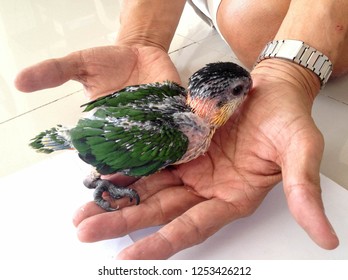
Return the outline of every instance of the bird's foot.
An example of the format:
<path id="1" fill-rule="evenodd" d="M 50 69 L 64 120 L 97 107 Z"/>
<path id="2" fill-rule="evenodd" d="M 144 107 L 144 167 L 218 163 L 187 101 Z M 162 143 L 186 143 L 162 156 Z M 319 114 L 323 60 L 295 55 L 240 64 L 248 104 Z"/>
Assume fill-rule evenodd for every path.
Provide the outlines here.
<path id="1" fill-rule="evenodd" d="M 103 198 L 103 193 L 106 192 L 110 195 L 111 198 L 117 200 L 125 197 L 129 197 L 131 203 L 135 199 L 137 206 L 140 202 L 140 198 L 137 192 L 130 188 L 119 187 L 107 180 L 100 179 L 100 177 L 96 177 L 92 179 L 88 177 L 84 182 L 85 186 L 92 189 L 95 189 L 94 194 L 93 193 L 95 203 L 103 209 L 107 211 L 114 211 L 119 209 L 120 207 L 112 208 L 110 202 Z"/>
<path id="2" fill-rule="evenodd" d="M 113 208 L 108 201 L 103 198 L 103 193 L 106 192 L 110 195 L 111 198 L 117 200 L 125 197 L 129 197 L 131 203 L 132 202 L 134 198 L 137 206 L 140 202 L 140 200 L 139 196 L 136 191 L 130 188 L 117 187 L 109 181 L 100 179 L 96 184 L 96 187 L 94 193 L 94 200 L 96 204 L 102 208 L 107 211 L 114 211 L 119 209 L 119 207 Z"/>

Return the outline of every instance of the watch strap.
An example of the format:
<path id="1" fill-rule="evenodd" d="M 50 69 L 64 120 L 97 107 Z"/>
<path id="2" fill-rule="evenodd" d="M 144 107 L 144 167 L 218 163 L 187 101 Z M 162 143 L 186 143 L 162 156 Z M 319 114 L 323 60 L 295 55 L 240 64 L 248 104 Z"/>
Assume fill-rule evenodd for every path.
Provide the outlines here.
<path id="1" fill-rule="evenodd" d="M 333 70 L 333 66 L 331 62 L 328 57 L 319 51 L 312 47 L 306 44 L 302 41 L 294 40 L 275 40 L 270 42 L 269 42 L 261 53 L 256 63 L 257 64 L 263 60 L 271 58 L 276 58 L 288 60 L 298 64 L 312 71 L 319 77 L 321 84 L 321 88 L 323 88 L 327 82 Z"/>

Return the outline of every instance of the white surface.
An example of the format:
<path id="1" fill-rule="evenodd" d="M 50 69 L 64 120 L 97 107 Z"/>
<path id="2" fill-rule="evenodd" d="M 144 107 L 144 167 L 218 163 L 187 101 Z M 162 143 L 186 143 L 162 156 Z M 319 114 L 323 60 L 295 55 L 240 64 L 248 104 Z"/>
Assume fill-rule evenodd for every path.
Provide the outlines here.
<path id="1" fill-rule="evenodd" d="M 90 244 L 80 243 L 76 236 L 75 229 L 72 224 L 72 215 L 78 207 L 92 198 L 92 192 L 83 186 L 82 179 L 88 173 L 89 169 L 73 152 L 66 152 L 9 176 L 0 179 L 0 196 L 2 200 L 0 207 L 1 232 L 0 239 L 0 259 L 62 260 L 73 259 L 109 259 L 115 257 L 119 251 L 140 238 L 154 231 L 156 228 L 141 230 L 122 238 Z M 286 202 L 280 184 L 271 192 L 256 212 L 251 216 L 228 225 L 205 242 L 175 255 L 172 259 L 348 259 L 348 192 L 327 178 L 322 176 L 323 195 L 326 211 L 341 240 L 340 246 L 332 251 L 327 251 L 317 247 L 294 221 L 288 211 Z"/>
<path id="2" fill-rule="evenodd" d="M 304 231 L 296 224 L 288 210 L 286 201 L 283 193 L 282 184 L 278 184 L 268 195 L 264 201 L 254 214 L 249 217 L 244 218 L 228 225 L 203 243 L 191 248 L 185 250 L 175 255 L 170 259 L 222 259 L 251 260 L 310 259 L 316 260 L 335 259 L 348 260 L 348 220 L 347 216 L 348 210 L 348 192 L 343 188 L 324 176 L 321 176 L 323 189 L 323 198 L 326 212 L 340 239 L 340 246 L 334 250 L 329 251 L 322 249 L 313 243 Z M 135 241 L 157 229 L 155 228 L 136 232 L 130 235 Z"/>
<path id="3" fill-rule="evenodd" d="M 0 207 L 1 232 L 0 237 L 0 259 L 12 260 L 28 259 L 33 260 L 37 259 L 52 260 L 83 259 L 107 259 L 114 258 L 116 252 L 133 242 L 128 236 L 123 238 L 93 243 L 81 243 L 77 238 L 75 228 L 72 223 L 73 213 L 83 204 L 92 199 L 92 192 L 83 186 L 81 179 L 90 171 L 89 167 L 82 163 L 75 153 L 68 152 L 41 162 L 19 172 L 6 177 L 0 178 L 0 196 L 2 200 Z"/>

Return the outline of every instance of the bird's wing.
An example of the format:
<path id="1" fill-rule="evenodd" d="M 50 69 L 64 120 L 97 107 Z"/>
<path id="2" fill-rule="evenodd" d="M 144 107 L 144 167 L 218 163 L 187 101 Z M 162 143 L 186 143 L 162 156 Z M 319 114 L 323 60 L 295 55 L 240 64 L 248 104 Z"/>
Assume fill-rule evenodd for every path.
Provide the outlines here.
<path id="1" fill-rule="evenodd" d="M 186 96 L 186 90 L 182 87 L 176 83 L 168 81 L 165 82 L 159 83 L 145 84 L 130 86 L 106 96 L 101 97 L 88 103 L 82 105 L 81 107 L 85 107 L 84 112 L 87 112 L 104 105 L 108 106 L 117 107 L 121 105 L 130 104 L 128 103 L 143 104 L 144 99 L 146 105 L 148 100 L 147 100 L 149 96 L 153 96 L 161 99 L 165 97 L 182 96 Z"/>
<path id="2" fill-rule="evenodd" d="M 109 174 L 119 172 L 133 176 L 144 176 L 155 172 L 160 169 L 177 161 L 185 154 L 188 144 L 188 140 L 186 136 L 174 126 L 168 123 L 163 123 L 150 121 L 142 122 L 134 122 L 130 123 L 128 118 L 122 118 L 108 122 L 97 120 L 84 119 L 80 120 L 79 125 L 71 131 L 72 141 L 74 146 L 78 151 L 81 158 L 88 163 L 94 166 L 102 174 Z"/>
<path id="3" fill-rule="evenodd" d="M 181 92 L 174 93 L 171 89 L 166 93 L 163 88 L 154 94 L 158 89 L 158 85 L 153 89 L 146 88 L 129 93 L 123 92 L 99 99 L 94 102 L 87 104 L 87 111 L 94 109 L 89 117 L 80 120 L 75 128 L 71 130 L 71 139 L 74 146 L 83 160 L 92 165 L 102 174 L 108 174 L 119 172 L 133 176 L 146 176 L 181 159 L 187 150 L 188 144 L 188 138 L 178 128 L 173 118 L 173 113 L 178 110 L 187 110 L 182 103 L 183 97 L 178 96 Z M 177 102 L 179 98 L 182 102 Z"/>

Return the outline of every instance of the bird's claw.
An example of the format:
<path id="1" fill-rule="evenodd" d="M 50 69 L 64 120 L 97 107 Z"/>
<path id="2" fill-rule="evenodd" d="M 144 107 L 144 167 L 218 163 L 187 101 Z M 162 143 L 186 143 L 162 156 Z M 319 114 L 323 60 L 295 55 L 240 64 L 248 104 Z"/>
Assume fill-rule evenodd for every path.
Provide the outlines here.
<path id="1" fill-rule="evenodd" d="M 109 202 L 103 198 L 103 193 L 105 192 L 109 193 L 110 197 L 116 200 L 120 199 L 124 197 L 129 197 L 131 203 L 135 199 L 137 206 L 140 202 L 140 198 L 137 192 L 130 188 L 125 188 L 116 186 L 109 181 L 101 179 L 96 179 L 87 183 L 85 180 L 84 182 L 87 188 L 94 188 L 95 190 L 93 195 L 95 203 L 103 209 L 107 211 L 114 211 L 119 209 L 119 207 L 115 208 L 111 207 L 110 202 Z"/>

